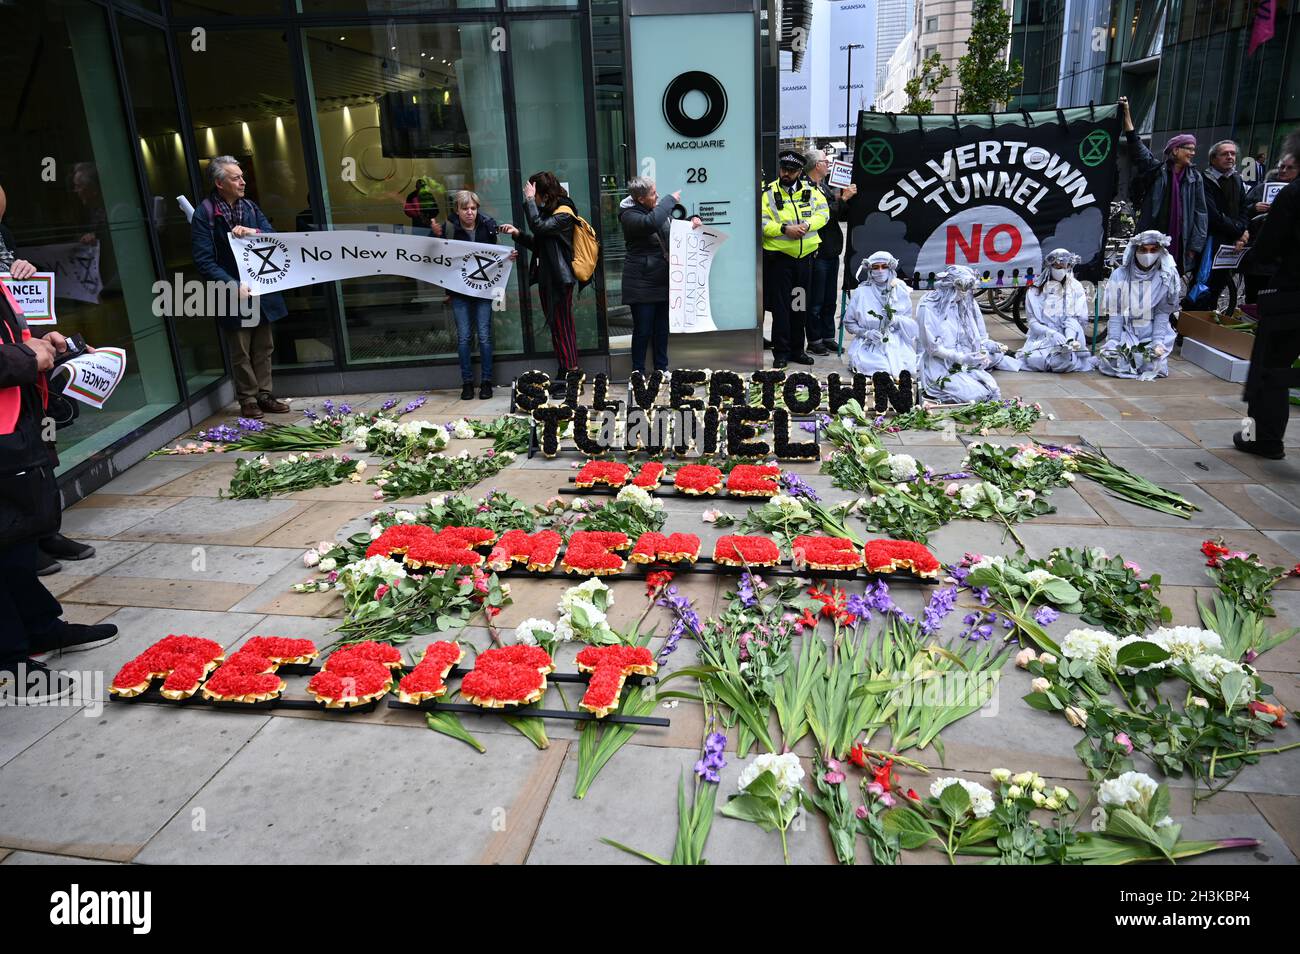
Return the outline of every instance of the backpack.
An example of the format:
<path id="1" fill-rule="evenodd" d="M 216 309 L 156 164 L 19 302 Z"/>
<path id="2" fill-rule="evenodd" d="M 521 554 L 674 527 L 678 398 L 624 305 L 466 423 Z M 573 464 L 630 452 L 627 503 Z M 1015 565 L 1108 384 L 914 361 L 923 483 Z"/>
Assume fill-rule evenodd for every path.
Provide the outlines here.
<path id="1" fill-rule="evenodd" d="M 601 252 L 594 228 L 571 207 L 560 205 L 555 212 L 565 211 L 574 218 L 572 269 L 575 277 L 583 287 L 592 280 Z"/>

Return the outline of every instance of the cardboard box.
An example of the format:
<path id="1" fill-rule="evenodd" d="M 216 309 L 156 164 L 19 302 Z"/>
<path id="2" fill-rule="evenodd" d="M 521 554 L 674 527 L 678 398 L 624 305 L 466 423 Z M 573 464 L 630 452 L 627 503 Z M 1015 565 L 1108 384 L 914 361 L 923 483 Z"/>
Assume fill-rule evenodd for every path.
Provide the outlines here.
<path id="1" fill-rule="evenodd" d="M 1192 338 L 1185 338 L 1182 347 L 1182 358 L 1208 371 L 1221 379 L 1237 383 L 1244 383 L 1250 362 L 1226 353 Z"/>
<path id="2" fill-rule="evenodd" d="M 1253 348 L 1255 336 L 1248 332 L 1224 327 L 1214 312 L 1181 311 L 1178 318 L 1177 332 L 1187 339 L 1192 339 L 1210 346 L 1219 351 L 1238 358 L 1249 359 Z M 1249 320 L 1246 316 L 1238 314 L 1232 323 L 1238 323 Z"/>

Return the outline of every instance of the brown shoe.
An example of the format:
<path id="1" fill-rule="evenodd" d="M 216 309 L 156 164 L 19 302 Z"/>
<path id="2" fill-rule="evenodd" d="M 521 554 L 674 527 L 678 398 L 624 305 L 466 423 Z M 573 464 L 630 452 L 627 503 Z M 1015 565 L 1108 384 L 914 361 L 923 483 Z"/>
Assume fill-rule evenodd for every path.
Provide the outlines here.
<path id="1" fill-rule="evenodd" d="M 260 420 L 264 416 L 257 400 L 252 399 L 241 401 L 240 408 L 240 416 L 247 418 Z"/>
<path id="2" fill-rule="evenodd" d="M 276 398 L 269 393 L 262 393 L 257 400 L 257 405 L 263 410 L 269 413 L 280 414 L 290 413 L 290 408 L 288 404 Z"/>

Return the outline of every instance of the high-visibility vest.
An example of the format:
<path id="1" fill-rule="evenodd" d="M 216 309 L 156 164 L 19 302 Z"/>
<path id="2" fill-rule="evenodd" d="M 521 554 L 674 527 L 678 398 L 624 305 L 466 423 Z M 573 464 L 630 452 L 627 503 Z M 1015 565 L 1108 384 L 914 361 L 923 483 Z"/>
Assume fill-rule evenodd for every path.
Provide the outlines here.
<path id="1" fill-rule="evenodd" d="M 764 186 L 762 203 L 763 247 L 765 251 L 779 251 L 792 257 L 801 259 L 814 253 L 820 243 L 819 231 L 830 219 L 829 207 L 824 196 L 818 188 L 806 178 L 801 178 L 788 190 L 778 179 Z M 783 225 L 804 222 L 810 226 L 807 234 L 802 237 L 788 237 L 781 232 Z"/>

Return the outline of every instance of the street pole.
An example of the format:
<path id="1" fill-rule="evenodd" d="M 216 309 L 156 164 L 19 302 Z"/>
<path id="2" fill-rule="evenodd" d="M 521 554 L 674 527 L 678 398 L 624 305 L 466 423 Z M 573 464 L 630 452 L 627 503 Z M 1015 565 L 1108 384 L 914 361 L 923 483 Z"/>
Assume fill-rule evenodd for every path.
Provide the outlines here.
<path id="1" fill-rule="evenodd" d="M 846 86 L 846 141 L 852 137 L 851 123 L 851 97 L 852 53 L 855 48 L 864 48 L 864 45 L 849 43 L 847 46 L 848 56 Z"/>

